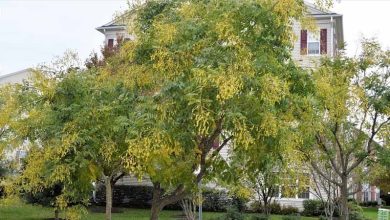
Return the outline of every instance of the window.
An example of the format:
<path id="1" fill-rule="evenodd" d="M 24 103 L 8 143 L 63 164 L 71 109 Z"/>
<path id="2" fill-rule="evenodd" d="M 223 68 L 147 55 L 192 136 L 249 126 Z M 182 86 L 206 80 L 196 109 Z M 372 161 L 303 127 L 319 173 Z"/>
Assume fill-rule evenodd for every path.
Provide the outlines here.
<path id="1" fill-rule="evenodd" d="M 114 39 L 108 39 L 108 44 L 106 45 L 110 48 L 112 48 L 114 44 Z"/>
<path id="2" fill-rule="evenodd" d="M 310 195 L 310 192 L 309 187 L 304 188 L 306 189 L 301 190 L 301 192 L 299 192 L 298 197 L 298 198 L 305 199 L 309 199 Z"/>
<path id="3" fill-rule="evenodd" d="M 310 55 L 319 55 L 320 53 L 320 37 L 318 33 L 313 33 L 309 32 L 308 35 L 308 39 L 307 43 L 308 53 Z"/>
<path id="4" fill-rule="evenodd" d="M 364 201 L 365 202 L 369 201 L 369 192 L 368 191 L 364 191 L 364 199 L 363 197 Z"/>

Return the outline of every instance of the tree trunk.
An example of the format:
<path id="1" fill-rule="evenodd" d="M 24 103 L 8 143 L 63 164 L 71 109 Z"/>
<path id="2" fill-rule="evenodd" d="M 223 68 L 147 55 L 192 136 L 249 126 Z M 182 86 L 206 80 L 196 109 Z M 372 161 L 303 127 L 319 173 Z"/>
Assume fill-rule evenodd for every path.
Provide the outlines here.
<path id="1" fill-rule="evenodd" d="M 106 209 L 105 213 L 106 217 L 105 219 L 107 220 L 111 220 L 112 218 L 112 184 L 111 178 L 108 176 L 106 176 L 105 179 L 106 197 Z"/>
<path id="2" fill-rule="evenodd" d="M 56 207 L 54 212 L 55 216 L 55 220 L 59 220 L 59 211 Z"/>
<path id="3" fill-rule="evenodd" d="M 159 218 L 159 216 L 161 209 L 159 205 L 159 204 L 152 203 L 151 214 L 150 220 L 158 220 Z"/>
<path id="4" fill-rule="evenodd" d="M 175 203 L 185 198 L 186 194 L 184 188 L 184 186 L 178 186 L 171 194 L 163 196 L 163 191 L 159 183 L 153 183 L 153 195 L 151 211 L 151 215 L 150 220 L 158 220 L 160 212 L 166 205 Z"/>
<path id="5" fill-rule="evenodd" d="M 152 200 L 151 215 L 150 220 L 158 220 L 159 214 L 161 210 L 160 205 L 160 199 L 162 192 L 161 188 L 159 183 L 153 183 L 153 196 Z"/>
<path id="6" fill-rule="evenodd" d="M 269 208 L 268 197 L 264 197 L 263 200 L 264 206 L 263 204 L 264 208 L 264 213 L 265 215 L 269 215 Z"/>
<path id="7" fill-rule="evenodd" d="M 349 216 L 348 201 L 348 178 L 345 176 L 344 175 L 341 179 L 342 183 L 341 192 L 340 217 L 341 220 L 349 220 Z"/>

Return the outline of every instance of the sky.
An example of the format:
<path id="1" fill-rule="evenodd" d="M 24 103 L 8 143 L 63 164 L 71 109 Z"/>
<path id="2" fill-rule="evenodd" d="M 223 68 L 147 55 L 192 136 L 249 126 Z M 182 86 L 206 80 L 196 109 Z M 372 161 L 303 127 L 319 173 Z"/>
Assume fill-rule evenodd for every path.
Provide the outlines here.
<path id="1" fill-rule="evenodd" d="M 104 39 L 104 35 L 95 30 L 95 28 L 111 21 L 115 14 L 127 8 L 127 0 L 60 0 L 0 0 L 0 75 L 6 74 L 52 61 L 57 57 L 63 55 L 68 49 L 77 52 L 82 60 L 85 60 L 92 51 L 99 51 Z M 354 56 L 358 54 L 359 42 L 362 37 L 376 37 L 385 48 L 390 48 L 390 4 L 390 0 L 336 0 L 333 11 L 343 14 L 344 36 L 347 46 L 347 55 Z"/>
<path id="2" fill-rule="evenodd" d="M 94 29 L 111 21 L 114 16 L 117 12 L 125 10 L 127 6 L 126 0 L 70 0 L 66 1 L 62 0 L 0 0 L 0 75 L 1 75 L 31 67 L 54 60 L 56 56 L 62 56 L 68 49 L 77 52 L 82 60 L 85 60 L 92 51 L 98 52 L 104 40 L 104 35 Z"/>

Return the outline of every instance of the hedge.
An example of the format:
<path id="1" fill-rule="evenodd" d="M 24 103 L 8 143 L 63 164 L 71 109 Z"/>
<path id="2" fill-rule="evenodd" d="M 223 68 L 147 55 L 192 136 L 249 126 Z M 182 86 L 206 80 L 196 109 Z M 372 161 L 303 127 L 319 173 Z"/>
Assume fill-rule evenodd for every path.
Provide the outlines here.
<path id="1" fill-rule="evenodd" d="M 150 208 L 152 203 L 153 187 L 151 186 L 137 186 L 121 185 L 117 185 L 113 187 L 113 205 L 116 207 L 146 208 Z M 203 202 L 202 206 L 204 211 L 225 212 L 229 207 L 233 206 L 237 207 L 240 211 L 244 211 L 246 202 L 241 199 L 230 196 L 227 192 L 223 190 L 211 189 L 204 189 L 202 195 L 203 193 Z M 97 189 L 94 204 L 101 206 L 105 206 L 105 186 L 102 184 L 97 187 Z M 180 204 L 177 203 L 166 206 L 166 209 L 175 210 L 181 210 Z"/>

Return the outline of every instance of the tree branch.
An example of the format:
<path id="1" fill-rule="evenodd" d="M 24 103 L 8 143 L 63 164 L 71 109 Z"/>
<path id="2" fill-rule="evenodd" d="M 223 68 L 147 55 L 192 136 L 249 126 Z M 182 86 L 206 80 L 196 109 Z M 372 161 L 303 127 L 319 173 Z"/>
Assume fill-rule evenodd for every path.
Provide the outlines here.
<path id="1" fill-rule="evenodd" d="M 335 172 L 340 176 L 343 174 L 339 171 L 339 167 L 337 166 L 333 156 L 329 150 L 326 146 L 326 145 L 321 138 L 319 134 L 316 135 L 317 142 L 320 147 L 326 154 Z"/>
<path id="2" fill-rule="evenodd" d="M 347 175 L 358 166 L 371 154 L 372 148 L 372 144 L 374 140 L 374 138 L 377 132 L 379 131 L 380 127 L 377 129 L 375 129 L 376 127 L 378 117 L 379 113 L 376 111 L 374 115 L 373 122 L 373 123 L 371 127 L 371 134 L 369 139 L 367 143 L 366 152 L 366 154 L 357 158 L 357 160 L 347 169 L 346 173 Z M 381 126 L 388 121 L 390 120 L 387 120 L 387 121 L 381 124 Z"/>
<path id="3" fill-rule="evenodd" d="M 312 161 L 310 163 L 313 169 L 320 175 L 328 181 L 340 187 L 341 187 L 341 184 L 335 181 L 330 177 L 323 173 L 316 163 Z"/>
<path id="4" fill-rule="evenodd" d="M 349 161 L 345 161 L 344 152 L 342 148 L 342 146 L 340 142 L 337 134 L 339 127 L 338 123 L 336 121 L 334 130 L 332 130 L 332 132 L 334 136 L 336 141 L 336 145 L 338 146 L 339 153 L 341 165 L 342 166 L 342 170 L 345 171 L 347 166 L 347 162 Z"/>

